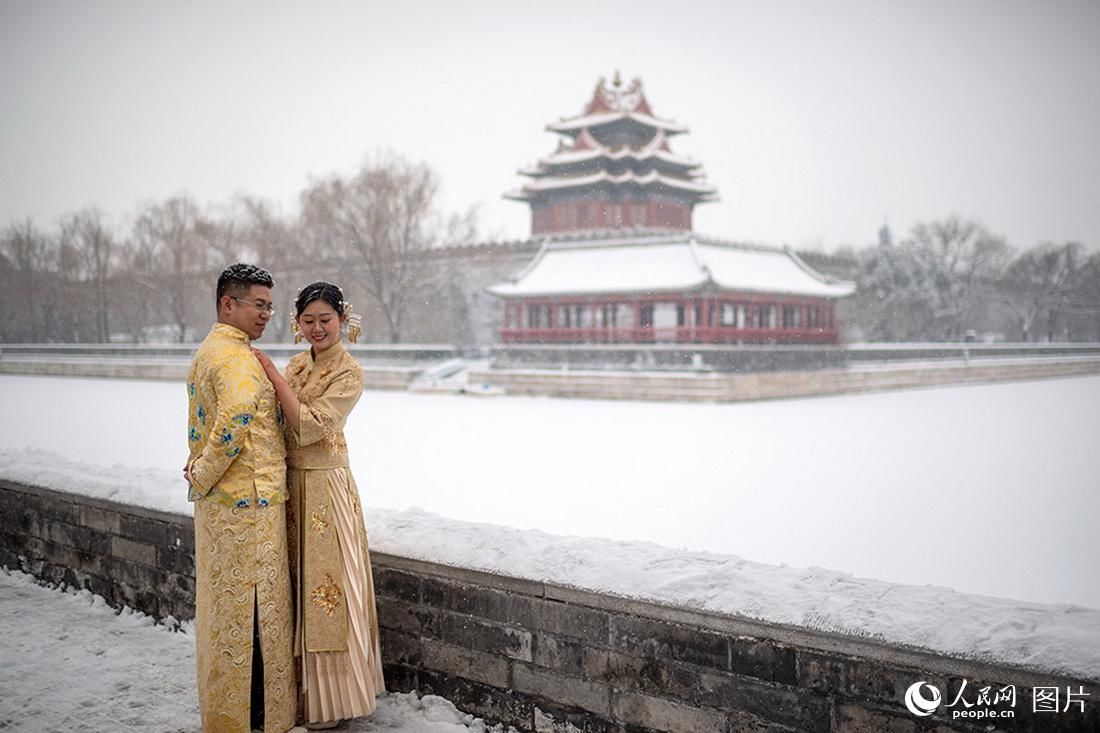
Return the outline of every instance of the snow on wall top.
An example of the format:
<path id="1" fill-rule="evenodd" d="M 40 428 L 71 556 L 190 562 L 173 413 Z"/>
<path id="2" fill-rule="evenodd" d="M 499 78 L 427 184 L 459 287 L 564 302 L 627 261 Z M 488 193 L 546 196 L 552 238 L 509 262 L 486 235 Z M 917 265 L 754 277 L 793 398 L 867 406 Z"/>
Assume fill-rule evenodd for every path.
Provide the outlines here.
<path id="1" fill-rule="evenodd" d="M 692 608 L 894 643 L 984 661 L 1019 664 L 1038 670 L 1097 678 L 1100 674 L 1100 647 L 1094 642 L 1100 632 L 1100 610 L 1072 604 L 1042 604 L 961 593 L 947 588 L 889 583 L 817 567 L 804 569 L 758 563 L 735 556 L 662 547 L 656 543 L 558 535 L 489 524 L 464 522 L 414 508 L 403 510 L 368 508 L 365 512 L 373 549 L 386 553 Z M 190 514 L 175 472 L 111 468 L 65 461 L 60 455 L 38 450 L 0 451 L 0 476 L 63 491 Z M 173 495 L 175 503 L 166 507 L 156 495 Z"/>
<path id="2" fill-rule="evenodd" d="M 729 291 L 780 293 L 794 295 L 836 298 L 850 295 L 855 291 L 853 283 L 830 280 L 815 272 L 787 250 L 740 246 L 700 241 L 690 235 L 641 239 L 559 242 L 547 244 L 534 261 L 511 282 L 490 287 L 489 292 L 502 297 L 538 296 L 577 294 L 675 292 L 691 290 L 710 284 Z"/>

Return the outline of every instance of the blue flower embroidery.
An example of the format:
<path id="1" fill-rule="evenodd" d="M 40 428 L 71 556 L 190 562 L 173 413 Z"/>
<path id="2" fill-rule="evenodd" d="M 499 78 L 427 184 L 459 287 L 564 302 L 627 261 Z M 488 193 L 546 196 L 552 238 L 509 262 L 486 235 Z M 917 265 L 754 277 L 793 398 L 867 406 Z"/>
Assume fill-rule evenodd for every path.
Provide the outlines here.
<path id="1" fill-rule="evenodd" d="M 195 442 L 199 441 L 201 438 L 199 431 L 193 426 L 189 426 L 189 441 Z"/>
<path id="2" fill-rule="evenodd" d="M 241 451 L 241 447 L 235 447 L 226 451 L 225 455 L 232 458 L 238 455 Z"/>
<path id="3" fill-rule="evenodd" d="M 197 410 L 197 416 L 201 424 L 205 424 L 206 413 L 202 405 L 199 403 Z"/>
<path id="4" fill-rule="evenodd" d="M 267 498 L 261 498 L 257 501 L 261 507 L 267 507 L 269 502 Z"/>
<path id="5" fill-rule="evenodd" d="M 220 443 L 225 444 L 231 442 L 233 439 L 233 435 L 227 427 L 222 429 L 220 436 Z"/>
<path id="6" fill-rule="evenodd" d="M 248 499 L 238 499 L 235 505 L 239 508 L 244 508 L 248 507 L 250 503 Z"/>
<path id="7" fill-rule="evenodd" d="M 188 383 L 187 386 L 189 396 L 193 397 L 196 393 L 196 391 L 194 383 Z"/>
<path id="8" fill-rule="evenodd" d="M 242 426 L 246 426 L 253 420 L 253 415 L 246 413 L 232 417 L 232 421 Z"/>

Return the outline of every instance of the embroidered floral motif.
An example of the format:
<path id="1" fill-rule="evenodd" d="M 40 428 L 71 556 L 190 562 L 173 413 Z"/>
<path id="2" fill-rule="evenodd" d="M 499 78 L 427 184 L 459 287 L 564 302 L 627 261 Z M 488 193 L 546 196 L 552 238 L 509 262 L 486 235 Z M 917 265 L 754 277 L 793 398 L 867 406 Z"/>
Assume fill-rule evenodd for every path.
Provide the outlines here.
<path id="1" fill-rule="evenodd" d="M 342 436 L 337 427 L 333 416 L 328 414 L 319 412 L 317 415 L 329 453 L 335 455 L 340 454 L 340 445 Z"/>
<path id="2" fill-rule="evenodd" d="M 200 403 L 197 408 L 197 416 L 201 424 L 205 425 L 206 412 Z"/>
<path id="3" fill-rule="evenodd" d="M 241 450 L 240 446 L 236 446 L 226 451 L 225 455 L 232 458 L 240 454 Z"/>
<path id="4" fill-rule="evenodd" d="M 239 508 L 245 508 L 249 506 L 250 502 L 248 499 L 243 498 L 236 501 L 236 506 Z"/>
<path id="5" fill-rule="evenodd" d="M 259 498 L 258 503 L 261 507 L 265 507 L 269 505 L 269 500 L 266 498 Z"/>
<path id="6" fill-rule="evenodd" d="M 188 436 L 190 441 L 193 442 L 199 441 L 201 439 L 201 435 L 197 429 L 193 426 L 189 426 Z"/>
<path id="7" fill-rule="evenodd" d="M 231 442 L 233 439 L 233 435 L 228 427 L 223 427 L 220 436 L 220 443 L 225 444 Z"/>
<path id="8" fill-rule="evenodd" d="M 311 517 L 311 522 L 313 529 L 323 535 L 329 526 L 329 523 L 326 518 L 327 514 L 327 505 L 323 505 L 316 511 L 312 512 Z"/>
<path id="9" fill-rule="evenodd" d="M 326 582 L 314 589 L 311 593 L 311 599 L 313 603 L 324 610 L 328 617 L 333 617 L 337 608 L 341 605 L 342 591 L 332 578 L 331 574 L 327 573 L 325 576 Z"/>
<path id="10" fill-rule="evenodd" d="M 196 394 L 196 388 L 194 383 L 189 382 L 187 385 L 188 393 L 190 397 L 194 397 Z"/>
<path id="11" fill-rule="evenodd" d="M 245 413 L 234 416 L 231 421 L 242 426 L 246 426 L 253 420 L 253 415 L 248 413 Z"/>

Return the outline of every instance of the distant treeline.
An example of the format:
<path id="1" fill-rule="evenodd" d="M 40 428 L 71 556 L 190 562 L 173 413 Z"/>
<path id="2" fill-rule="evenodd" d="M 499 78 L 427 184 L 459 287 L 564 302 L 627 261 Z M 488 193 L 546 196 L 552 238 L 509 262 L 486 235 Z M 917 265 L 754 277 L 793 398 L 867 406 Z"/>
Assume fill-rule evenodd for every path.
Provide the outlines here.
<path id="1" fill-rule="evenodd" d="M 438 177 L 429 167 L 392 156 L 367 162 L 354 177 L 317 180 L 301 193 L 299 214 L 283 217 L 264 201 L 242 196 L 225 205 L 204 211 L 187 195 L 144 205 L 127 228 L 113 227 L 97 209 L 80 210 L 47 227 L 29 219 L 7 224 L 0 238 L 0 342 L 194 341 L 202 338 L 214 317 L 213 284 L 224 265 L 241 260 L 264 265 L 276 275 L 279 306 L 269 330 L 269 338 L 286 341 L 293 289 L 318 278 L 338 281 L 368 320 L 369 341 L 436 341 L 466 346 L 491 341 L 499 308 L 482 289 L 503 276 L 516 262 L 484 255 L 501 248 L 471 246 L 477 239 L 475 212 L 445 220 L 437 211 Z M 851 339 L 882 341 L 933 341 L 992 338 L 1021 341 L 1100 341 L 1100 253 L 1088 254 L 1080 243 L 1044 243 L 1018 250 L 973 221 L 953 216 L 915 226 L 907 237 L 897 239 L 884 227 L 877 242 L 860 248 L 849 247 L 827 258 L 831 271 L 857 281 L 857 294 L 841 305 L 842 327 Z"/>
<path id="2" fill-rule="evenodd" d="M 1087 253 L 1081 242 L 1043 243 L 1018 250 L 977 222 L 954 216 L 935 221 L 915 225 L 908 236 L 896 241 L 888 228 L 880 230 L 878 243 L 861 248 L 847 248 L 838 254 L 849 260 L 858 291 L 844 307 L 850 338 L 871 341 L 947 341 L 977 339 L 1020 341 L 1100 341 L 1100 252 Z"/>

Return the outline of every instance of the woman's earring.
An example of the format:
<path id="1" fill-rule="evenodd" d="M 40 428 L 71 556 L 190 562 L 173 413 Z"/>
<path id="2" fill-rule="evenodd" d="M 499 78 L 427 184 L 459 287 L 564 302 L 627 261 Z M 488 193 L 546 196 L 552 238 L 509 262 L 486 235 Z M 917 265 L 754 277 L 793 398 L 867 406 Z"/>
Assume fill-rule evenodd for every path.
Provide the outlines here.
<path id="1" fill-rule="evenodd" d="M 303 338 L 299 325 L 295 317 L 292 316 L 290 323 L 291 330 L 294 336 L 294 343 L 297 344 L 302 342 Z"/>

